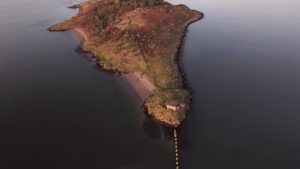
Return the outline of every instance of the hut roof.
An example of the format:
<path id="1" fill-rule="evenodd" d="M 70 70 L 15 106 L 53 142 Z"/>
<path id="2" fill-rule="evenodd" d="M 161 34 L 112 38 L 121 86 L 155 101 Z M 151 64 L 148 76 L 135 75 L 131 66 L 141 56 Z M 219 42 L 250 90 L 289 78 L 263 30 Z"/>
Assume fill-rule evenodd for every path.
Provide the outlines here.
<path id="1" fill-rule="evenodd" d="M 175 100 L 170 100 L 166 102 L 166 105 L 174 106 L 175 107 L 179 105 L 179 101 Z"/>

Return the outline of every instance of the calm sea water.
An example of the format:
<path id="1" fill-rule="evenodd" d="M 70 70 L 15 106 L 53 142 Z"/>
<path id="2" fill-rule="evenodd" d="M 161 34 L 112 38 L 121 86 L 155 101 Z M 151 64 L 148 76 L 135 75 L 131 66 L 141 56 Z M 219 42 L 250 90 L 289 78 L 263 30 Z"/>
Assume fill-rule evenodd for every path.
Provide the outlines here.
<path id="1" fill-rule="evenodd" d="M 7 169 L 72 169 L 102 168 L 123 169 L 159 169 L 174 168 L 173 150 L 171 143 L 161 138 L 160 129 L 144 117 L 131 89 L 120 78 L 102 73 L 88 56 L 74 51 L 79 42 L 72 32 L 49 33 L 45 29 L 52 24 L 74 15 L 76 11 L 65 8 L 76 1 L 66 0 L 57 1 L 45 0 L 0 0 L 0 7 L 0 144 L 0 168 Z M 268 0 L 262 1 L 224 0 L 185 0 L 186 5 L 205 13 L 204 19 L 192 25 L 189 30 L 182 53 L 182 61 L 189 85 L 193 91 L 193 106 L 188 119 L 180 130 L 182 168 L 191 169 L 300 169 L 300 74 L 300 13 L 298 9 L 300 3 L 296 0 Z M 179 0 L 171 0 L 172 3 L 184 3 Z"/>
<path id="2" fill-rule="evenodd" d="M 192 25 L 186 39 L 182 59 L 189 83 L 193 91 L 193 107 L 189 117 L 181 132 L 181 137 L 183 141 L 183 168 L 190 169 L 295 169 L 300 168 L 300 56 L 300 14 L 299 10 L 300 4 L 299 0 L 254 0 L 250 1 L 240 0 L 185 0 L 187 5 L 205 13 L 204 19 Z M 179 0 L 171 0 L 175 3 L 183 3 Z"/>
<path id="3" fill-rule="evenodd" d="M 55 1 L 49 0 L 0 0 L 0 7 L 0 138 L 0 169 L 93 169 L 97 168 L 110 169 L 139 169 L 143 168 L 150 169 L 156 168 L 163 169 L 175 167 L 172 143 L 161 138 L 160 129 L 150 122 L 144 119 L 140 106 L 136 104 L 132 91 L 119 77 L 106 74 L 102 72 L 87 55 L 78 53 L 74 51 L 80 40 L 71 32 L 50 33 L 46 29 L 52 24 L 74 15 L 77 11 L 65 8 L 73 2 L 68 0 Z"/>

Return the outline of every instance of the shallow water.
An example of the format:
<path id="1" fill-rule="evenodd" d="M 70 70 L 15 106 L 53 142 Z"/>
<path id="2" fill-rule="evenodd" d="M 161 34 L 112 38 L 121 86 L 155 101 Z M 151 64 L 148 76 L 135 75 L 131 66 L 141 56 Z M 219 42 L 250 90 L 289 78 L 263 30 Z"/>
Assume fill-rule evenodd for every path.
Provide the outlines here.
<path id="1" fill-rule="evenodd" d="M 74 2 L 67 0 L 59 1 L 43 0 L 0 0 L 0 77 L 1 81 L 0 90 L 0 169 L 56 169 L 60 168 L 67 169 L 110 168 L 115 169 L 164 168 L 174 168 L 173 146 L 171 142 L 162 139 L 160 128 L 156 127 L 151 121 L 146 120 L 129 86 L 124 84 L 123 80 L 117 76 L 103 73 L 88 55 L 79 53 L 74 50 L 79 43 L 79 39 L 71 32 L 64 32 L 52 33 L 45 30 L 52 24 L 74 15 L 77 11 L 65 8 Z"/>

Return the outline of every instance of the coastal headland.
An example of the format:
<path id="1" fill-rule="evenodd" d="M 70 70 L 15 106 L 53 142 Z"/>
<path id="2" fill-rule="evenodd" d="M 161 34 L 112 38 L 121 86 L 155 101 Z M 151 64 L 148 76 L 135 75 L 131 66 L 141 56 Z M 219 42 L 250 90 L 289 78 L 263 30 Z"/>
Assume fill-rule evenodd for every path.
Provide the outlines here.
<path id="1" fill-rule="evenodd" d="M 192 23 L 202 18 L 203 14 L 197 11 L 189 9 L 186 5 L 173 5 L 162 0 L 92 0 L 69 7 L 80 9 L 77 15 L 60 23 L 54 25 L 49 28 L 50 31 L 59 31 L 74 30 L 82 35 L 83 40 L 80 45 L 80 50 L 93 54 L 99 64 L 104 70 L 120 72 L 134 86 L 143 102 L 148 114 L 157 120 L 173 127 L 178 127 L 185 118 L 190 106 L 191 98 L 191 93 L 185 88 L 183 76 L 180 70 L 178 59 L 179 51 L 188 26 Z"/>

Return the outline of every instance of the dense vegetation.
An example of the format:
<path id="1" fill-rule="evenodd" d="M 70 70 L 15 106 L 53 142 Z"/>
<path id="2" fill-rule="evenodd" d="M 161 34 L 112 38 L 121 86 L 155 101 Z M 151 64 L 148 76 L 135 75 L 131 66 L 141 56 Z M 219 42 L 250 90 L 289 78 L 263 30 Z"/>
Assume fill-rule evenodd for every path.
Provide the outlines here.
<path id="1" fill-rule="evenodd" d="M 201 16 L 200 12 L 192 11 L 187 7 L 183 5 L 177 5 L 175 6 L 161 0 L 93 0 L 72 7 L 79 7 L 80 11 L 77 16 L 51 27 L 50 30 L 66 30 L 74 28 L 78 28 L 84 31 L 88 38 L 81 46 L 84 50 L 92 53 L 101 59 L 99 63 L 104 69 L 115 70 L 125 73 L 130 73 L 139 72 L 147 76 L 156 87 L 155 93 L 147 99 L 145 104 L 149 112 L 159 120 L 174 126 L 178 126 L 185 117 L 185 112 L 174 112 L 166 109 L 164 105 L 168 100 L 173 99 L 188 103 L 190 99 L 190 93 L 183 88 L 183 80 L 178 67 L 176 59 L 178 50 L 187 25 L 192 22 L 198 20 Z"/>

